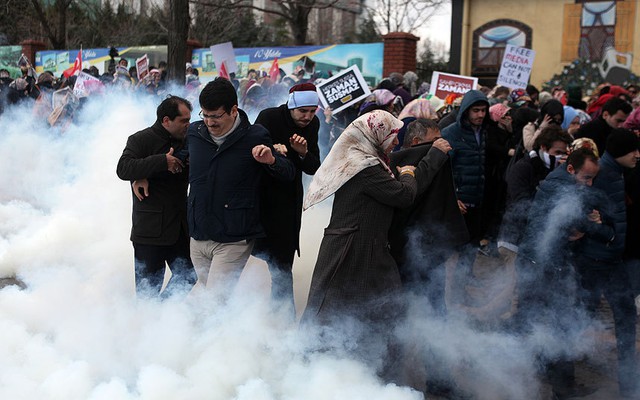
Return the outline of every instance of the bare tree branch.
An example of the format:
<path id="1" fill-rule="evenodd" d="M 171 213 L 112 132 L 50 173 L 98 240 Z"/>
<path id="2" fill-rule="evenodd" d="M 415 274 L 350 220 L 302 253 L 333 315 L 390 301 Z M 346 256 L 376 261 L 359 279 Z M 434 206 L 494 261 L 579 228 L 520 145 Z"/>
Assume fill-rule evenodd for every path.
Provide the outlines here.
<path id="1" fill-rule="evenodd" d="M 316 9 L 325 9 L 335 7 L 341 0 L 284 0 L 277 2 L 278 9 L 256 6 L 251 1 L 241 0 L 231 0 L 227 1 L 213 0 L 190 0 L 191 3 L 206 6 L 212 6 L 231 9 L 250 9 L 273 15 L 279 16 L 288 23 L 291 29 L 293 38 L 296 44 L 305 44 L 308 30 L 308 20 L 311 10 Z"/>
<path id="2" fill-rule="evenodd" d="M 403 31 L 410 32 L 416 29 L 421 25 L 427 22 L 440 8 L 444 4 L 449 2 L 449 0 L 377 0 L 370 2 L 370 6 L 366 6 L 366 10 L 378 25 L 383 34 L 395 31 Z"/>

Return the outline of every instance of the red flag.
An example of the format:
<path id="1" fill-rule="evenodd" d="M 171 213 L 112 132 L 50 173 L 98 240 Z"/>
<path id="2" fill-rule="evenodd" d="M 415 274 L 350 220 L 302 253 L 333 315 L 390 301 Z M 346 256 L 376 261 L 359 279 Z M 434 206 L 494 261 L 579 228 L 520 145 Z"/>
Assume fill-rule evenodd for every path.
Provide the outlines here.
<path id="1" fill-rule="evenodd" d="M 270 79 L 275 83 L 280 75 L 278 62 L 278 58 L 276 57 L 273 62 L 269 72 Z"/>
<path id="2" fill-rule="evenodd" d="M 69 68 L 63 72 L 64 77 L 69 78 L 70 76 L 78 74 L 82 69 L 82 49 L 80 49 L 74 63 L 72 67 Z"/>
<path id="3" fill-rule="evenodd" d="M 225 79 L 230 80 L 230 77 L 227 71 L 226 67 L 225 62 L 222 62 L 219 71 L 219 76 L 225 78 Z"/>

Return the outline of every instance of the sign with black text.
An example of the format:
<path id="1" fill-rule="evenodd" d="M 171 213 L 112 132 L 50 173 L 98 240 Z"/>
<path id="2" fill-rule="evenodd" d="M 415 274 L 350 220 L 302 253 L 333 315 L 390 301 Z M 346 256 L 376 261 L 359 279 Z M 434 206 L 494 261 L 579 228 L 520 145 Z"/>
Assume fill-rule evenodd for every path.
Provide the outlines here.
<path id="1" fill-rule="evenodd" d="M 353 65 L 323 82 L 317 86 L 318 94 L 322 103 L 323 107 L 332 109 L 333 115 L 368 96 L 372 94 L 357 65 Z"/>
<path id="2" fill-rule="evenodd" d="M 512 45 L 506 45 L 497 82 L 497 85 L 505 86 L 511 89 L 524 89 L 527 87 L 535 56 L 535 51 L 533 50 Z"/>

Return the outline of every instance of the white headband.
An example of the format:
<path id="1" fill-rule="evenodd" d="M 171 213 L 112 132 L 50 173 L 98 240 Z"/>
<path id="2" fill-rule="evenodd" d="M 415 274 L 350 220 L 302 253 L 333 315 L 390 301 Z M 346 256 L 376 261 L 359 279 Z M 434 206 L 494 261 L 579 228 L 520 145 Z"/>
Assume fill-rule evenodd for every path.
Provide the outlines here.
<path id="1" fill-rule="evenodd" d="M 289 94 L 289 98 L 287 104 L 288 109 L 293 109 L 301 107 L 314 107 L 318 105 L 318 96 L 316 91 L 308 91 L 295 91 Z"/>

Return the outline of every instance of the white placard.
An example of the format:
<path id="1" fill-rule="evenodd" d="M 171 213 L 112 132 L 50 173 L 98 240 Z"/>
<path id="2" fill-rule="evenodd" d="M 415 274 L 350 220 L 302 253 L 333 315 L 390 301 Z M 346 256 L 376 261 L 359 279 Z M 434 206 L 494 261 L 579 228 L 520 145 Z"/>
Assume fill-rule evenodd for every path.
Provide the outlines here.
<path id="1" fill-rule="evenodd" d="M 371 93 L 368 86 L 357 65 L 353 65 L 328 79 L 316 86 L 319 97 L 324 107 L 331 107 L 334 114 L 339 112 L 360 100 L 370 95 Z"/>
<path id="2" fill-rule="evenodd" d="M 497 85 L 504 86 L 514 89 L 525 89 L 528 84 L 535 56 L 535 51 L 529 49 L 507 44 L 503 57 L 499 74 L 497 81 Z"/>
<path id="3" fill-rule="evenodd" d="M 214 63 L 218 72 L 223 62 L 225 63 L 226 70 L 228 74 L 235 73 L 237 72 L 237 65 L 235 57 L 235 53 L 231 42 L 223 43 L 211 46 L 210 49 Z"/>

